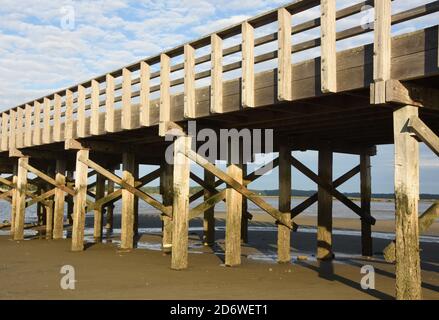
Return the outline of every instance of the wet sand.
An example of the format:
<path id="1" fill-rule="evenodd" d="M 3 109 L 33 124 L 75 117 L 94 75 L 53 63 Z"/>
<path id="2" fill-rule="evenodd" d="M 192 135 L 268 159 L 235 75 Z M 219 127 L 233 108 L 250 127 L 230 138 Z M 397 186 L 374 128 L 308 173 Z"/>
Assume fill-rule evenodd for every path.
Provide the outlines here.
<path id="1" fill-rule="evenodd" d="M 70 252 L 70 239 L 60 240 L 44 240 L 37 236 L 28 240 L 17 242 L 10 240 L 8 236 L 0 236 L 0 299 L 394 299 L 394 265 L 384 262 L 380 253 L 390 240 L 374 237 L 374 259 L 367 259 L 359 256 L 361 239 L 357 236 L 334 232 L 334 249 L 336 258 L 333 263 L 317 262 L 313 256 L 316 244 L 315 217 L 298 217 L 297 222 L 302 226 L 297 233 L 292 234 L 293 259 L 292 264 L 279 264 L 275 263 L 276 243 L 275 226 L 269 216 L 256 214 L 250 225 L 249 243 L 242 246 L 242 265 L 234 268 L 223 267 L 224 231 L 223 214 L 218 213 L 217 243 L 213 248 L 201 246 L 201 218 L 191 222 L 189 268 L 183 271 L 170 271 L 170 257 L 157 250 L 141 249 L 143 243 L 159 249 L 161 239 L 158 233 L 148 232 L 139 238 L 139 248 L 129 252 L 120 251 L 117 246 L 117 235 L 109 238 L 113 243 L 88 243 L 86 251 L 78 253 Z M 421 242 L 423 293 L 425 299 L 439 299 L 439 242 Z M 66 264 L 74 266 L 77 280 L 75 290 L 64 290 L 60 289 L 61 267 Z M 376 289 L 364 291 L 361 287 L 361 267 L 367 264 L 374 265 L 376 273 Z M 360 224 L 358 219 L 335 219 L 334 228 L 357 230 Z M 148 215 L 140 215 L 140 227 L 156 228 L 160 226 L 160 219 Z M 393 221 L 380 221 L 373 231 L 384 232 L 393 230 Z M 437 236 L 439 228 L 437 222 L 430 231 Z M 296 260 L 298 255 L 308 257 L 305 261 Z M 119 217 L 115 216 L 115 227 L 120 224 Z M 91 217 L 87 221 L 87 226 L 93 226 Z"/>

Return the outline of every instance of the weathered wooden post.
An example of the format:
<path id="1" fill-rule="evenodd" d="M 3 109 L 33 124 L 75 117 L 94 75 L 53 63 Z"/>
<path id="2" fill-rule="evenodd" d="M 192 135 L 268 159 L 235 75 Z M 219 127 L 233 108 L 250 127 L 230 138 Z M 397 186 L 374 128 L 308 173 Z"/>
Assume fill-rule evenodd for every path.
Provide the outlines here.
<path id="1" fill-rule="evenodd" d="M 62 239 L 63 235 L 64 217 L 65 192 L 59 188 L 56 188 L 55 191 L 54 217 L 53 234 L 53 239 Z M 56 182 L 60 185 L 65 185 L 66 181 L 65 175 L 66 169 L 66 161 L 60 159 L 56 161 L 56 174 L 55 178 Z"/>
<path id="2" fill-rule="evenodd" d="M 88 160 L 89 156 L 89 149 L 82 149 L 77 151 L 76 170 L 75 188 L 74 205 L 73 219 L 72 238 L 72 251 L 82 251 L 84 248 L 84 233 L 85 221 L 86 207 L 87 185 L 87 180 L 88 166 L 84 163 L 78 159 Z"/>
<path id="3" fill-rule="evenodd" d="M 172 249 L 171 268 L 175 270 L 179 270 L 187 268 L 188 264 L 188 233 L 189 201 L 189 189 L 190 167 L 190 160 L 183 154 L 191 149 L 191 137 L 183 136 L 179 136 L 174 143 L 174 174 L 173 189 L 174 196 L 173 203 L 173 229 L 172 236 L 173 238 Z"/>
<path id="4" fill-rule="evenodd" d="M 363 153 L 360 156 L 360 173 L 361 195 L 361 207 L 365 216 L 370 217 L 371 215 L 371 168 L 370 155 Z M 366 221 L 362 218 L 361 225 L 362 253 L 363 256 L 373 256 L 373 246 L 371 224 Z"/>
<path id="5" fill-rule="evenodd" d="M 13 240 L 24 240 L 24 226 L 26 201 L 27 179 L 27 169 L 21 165 L 29 163 L 29 158 L 25 157 L 18 158 L 18 165 L 17 182 L 15 186 L 16 190 L 12 200 L 15 205 L 15 215 Z"/>
<path id="6" fill-rule="evenodd" d="M 135 212 L 134 199 L 134 194 L 124 188 L 122 191 L 122 207 L 121 230 L 121 249 L 132 249 L 134 244 L 134 216 Z M 135 182 L 136 167 L 135 169 L 136 162 L 134 154 L 130 153 L 123 153 L 123 175 L 122 177 L 123 181 L 133 186 L 134 186 Z"/>
<path id="7" fill-rule="evenodd" d="M 248 243 L 248 217 L 247 213 L 248 209 L 248 202 L 246 197 L 242 197 L 242 205 L 241 226 L 241 242 L 244 243 Z M 247 176 L 247 164 L 243 164 L 242 167 L 243 176 Z M 243 184 L 246 188 L 248 185 L 248 181 L 243 181 Z"/>
<path id="8" fill-rule="evenodd" d="M 103 206 L 99 206 L 98 208 L 94 207 L 94 238 L 97 239 L 102 239 L 103 227 Z M 96 180 L 95 199 L 96 201 L 104 197 L 105 195 L 105 181 L 106 181 L 105 177 L 98 173 L 96 175 Z"/>
<path id="9" fill-rule="evenodd" d="M 226 192 L 226 207 L 227 205 L 226 224 L 225 249 L 225 266 L 235 266 L 241 264 L 241 227 L 242 205 L 242 196 L 239 192 L 235 191 L 232 187 L 228 186 Z M 227 169 L 227 174 L 232 178 L 242 184 L 243 180 L 242 168 L 240 164 L 234 164 L 230 162 Z"/>
<path id="10" fill-rule="evenodd" d="M 74 204 L 73 197 L 69 195 L 67 197 L 66 203 L 67 201 L 67 217 L 69 225 L 73 225 L 73 210 Z M 67 180 L 70 181 L 74 181 L 74 172 L 73 170 L 69 170 L 68 172 L 67 170 Z"/>
<path id="11" fill-rule="evenodd" d="M 172 164 L 167 163 L 166 160 L 162 162 L 162 169 L 160 179 L 161 190 L 163 199 L 163 205 L 168 206 L 173 206 L 173 172 L 174 168 Z M 172 236 L 173 224 L 172 219 L 168 216 L 162 214 L 162 251 L 165 253 L 172 253 Z"/>
<path id="12" fill-rule="evenodd" d="M 14 164 L 13 169 L 13 175 L 12 179 L 13 187 L 12 192 L 11 211 L 11 223 L 10 234 L 13 238 L 14 236 L 15 229 L 16 211 L 16 204 L 17 194 L 18 190 L 16 186 L 17 186 L 18 165 L 19 164 Z"/>
<path id="13" fill-rule="evenodd" d="M 281 143 L 279 151 L 279 211 L 282 212 L 285 219 L 290 220 L 291 218 L 291 151 L 287 143 Z M 289 228 L 282 224 L 278 223 L 278 239 L 277 243 L 278 251 L 278 256 L 277 261 L 280 263 L 289 263 L 291 259 L 290 249 L 291 233 Z"/>
<path id="14" fill-rule="evenodd" d="M 115 204 L 111 203 L 107 206 L 106 211 L 106 230 L 111 232 L 112 230 L 113 232 L 113 221 L 114 205 Z M 107 195 L 108 195 L 114 192 L 114 183 L 112 180 L 108 179 L 107 182 Z M 115 171 L 113 170 L 108 170 L 112 173 Z"/>
<path id="15" fill-rule="evenodd" d="M 215 206 L 211 207 L 204 212 L 203 223 L 203 244 L 206 246 L 210 246 L 214 244 L 215 238 L 215 219 L 214 214 Z M 204 182 L 210 187 L 214 188 L 215 180 L 215 176 L 208 171 L 209 170 L 204 170 Z M 204 199 L 206 200 L 213 196 L 213 193 L 206 189 L 204 191 Z"/>
<path id="16" fill-rule="evenodd" d="M 329 260 L 333 259 L 332 244 L 332 196 L 324 187 L 318 186 L 318 213 L 317 248 L 317 258 L 321 260 Z M 319 176 L 326 185 L 332 185 L 333 153 L 328 147 L 319 150 L 318 159 L 319 157 L 318 166 Z"/>
<path id="17" fill-rule="evenodd" d="M 46 239 L 52 239 L 53 235 L 54 221 L 54 205 L 53 196 L 49 198 L 48 198 L 44 207 L 45 211 L 46 223 Z M 47 169 L 47 175 L 51 177 L 55 176 L 55 169 L 56 169 L 53 165 L 49 165 Z M 45 183 L 45 191 L 50 191 L 53 186 L 49 183 Z"/>
<path id="18" fill-rule="evenodd" d="M 396 299 L 421 299 L 421 274 L 419 248 L 418 211 L 419 189 L 419 147 L 418 142 L 410 133 L 407 128 L 407 124 L 410 117 L 418 115 L 418 108 L 410 106 L 406 106 L 394 111 L 393 115 L 394 127 L 395 161 L 395 185 L 396 227 Z"/>

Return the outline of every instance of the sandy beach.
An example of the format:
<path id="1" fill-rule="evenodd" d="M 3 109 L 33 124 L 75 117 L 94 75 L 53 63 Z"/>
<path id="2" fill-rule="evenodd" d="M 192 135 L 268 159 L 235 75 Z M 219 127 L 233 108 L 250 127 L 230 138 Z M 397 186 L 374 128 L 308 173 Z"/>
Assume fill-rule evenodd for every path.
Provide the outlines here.
<path id="1" fill-rule="evenodd" d="M 360 223 L 358 219 L 334 219 L 334 248 L 336 259 L 332 262 L 317 262 L 313 256 L 316 244 L 315 217 L 301 217 L 296 220 L 302 226 L 292 236 L 292 264 L 276 264 L 276 226 L 268 216 L 256 214 L 249 227 L 249 243 L 242 246 L 242 266 L 231 268 L 222 266 L 224 245 L 224 213 L 217 213 L 217 240 L 214 247 L 203 247 L 201 243 L 201 218 L 191 222 L 190 239 L 189 268 L 183 272 L 170 270 L 170 256 L 160 252 L 160 219 L 156 216 L 140 215 L 141 235 L 138 239 L 138 248 L 129 252 L 119 251 L 117 230 L 102 243 L 94 243 L 86 231 L 87 248 L 84 252 L 74 253 L 70 251 L 70 239 L 58 240 L 45 240 L 43 236 L 33 235 L 28 231 L 27 241 L 13 242 L 8 235 L 0 236 L 0 299 L 394 299 L 394 265 L 384 262 L 381 251 L 388 243 L 389 232 L 393 230 L 393 221 L 378 221 L 374 231 L 374 256 L 371 260 L 361 257 L 358 230 Z M 436 237 L 421 238 L 421 252 L 423 287 L 424 299 L 439 299 L 439 242 Z M 363 290 L 360 285 L 362 275 L 359 270 L 365 265 L 372 265 L 376 270 L 376 290 Z M 62 290 L 60 286 L 61 277 L 60 270 L 63 265 L 70 265 L 75 268 L 76 284 L 75 290 Z M 437 221 L 429 231 L 431 235 L 437 235 L 439 225 Z M 92 218 L 87 217 L 87 226 L 92 227 Z M 119 226 L 118 215 L 114 225 Z"/>

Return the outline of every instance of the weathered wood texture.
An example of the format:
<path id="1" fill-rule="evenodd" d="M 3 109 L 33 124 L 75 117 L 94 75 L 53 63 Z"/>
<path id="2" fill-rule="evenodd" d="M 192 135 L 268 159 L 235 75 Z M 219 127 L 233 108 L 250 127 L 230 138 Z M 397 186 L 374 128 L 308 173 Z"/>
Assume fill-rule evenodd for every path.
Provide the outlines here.
<path id="1" fill-rule="evenodd" d="M 134 199 L 135 195 L 128 190 L 124 189 L 122 191 L 122 206 L 121 229 L 121 249 L 132 249 L 134 246 L 133 240 L 134 242 Z M 123 153 L 123 176 L 122 178 L 125 183 L 130 185 L 134 187 L 135 179 L 136 165 L 135 156 L 130 153 Z"/>
<path id="2" fill-rule="evenodd" d="M 62 239 L 63 237 L 64 218 L 65 196 L 65 192 L 59 188 L 55 188 L 54 218 L 53 235 L 53 239 Z M 55 179 L 58 185 L 65 185 L 66 181 L 65 175 L 66 173 L 66 164 L 65 160 L 57 160 L 56 165 L 56 174 Z"/>
<path id="3" fill-rule="evenodd" d="M 174 168 L 172 164 L 166 162 L 166 160 L 162 162 L 162 169 L 161 173 L 160 180 L 161 191 L 163 199 L 163 206 L 173 206 L 173 176 Z M 161 216 L 162 222 L 162 251 L 166 253 L 172 253 L 172 239 L 173 221 L 171 217 L 164 215 Z"/>
<path id="4" fill-rule="evenodd" d="M 361 207 L 365 216 L 371 216 L 371 163 L 370 156 L 366 154 L 362 154 L 360 157 L 360 166 L 361 170 L 360 175 L 361 203 Z M 372 256 L 373 254 L 372 231 L 371 224 L 366 221 L 361 220 L 361 226 L 362 256 Z"/>
<path id="5" fill-rule="evenodd" d="M 173 215 L 173 240 L 171 264 L 171 269 L 179 270 L 187 268 L 188 264 L 188 240 L 189 196 L 190 161 L 185 155 L 191 149 L 191 137 L 182 136 L 177 138 L 174 144 L 174 171 L 173 175 L 174 179 L 173 184 L 173 195 L 174 193 L 172 217 Z"/>
<path id="6" fill-rule="evenodd" d="M 214 215 L 215 207 L 214 205 L 209 208 L 204 212 L 203 223 L 203 241 L 204 245 L 213 245 L 215 240 L 215 219 Z M 213 189 L 215 184 L 215 176 L 208 171 L 204 169 L 204 181 L 209 187 Z M 205 202 L 215 194 L 208 189 L 204 189 L 204 198 Z"/>
<path id="7" fill-rule="evenodd" d="M 419 147 L 418 143 L 411 135 L 407 129 L 407 125 L 410 118 L 418 115 L 418 109 L 415 107 L 408 106 L 398 109 L 394 113 L 395 163 L 395 183 L 396 227 L 396 295 L 397 299 L 421 299 L 421 276 L 419 246 L 418 212 L 419 190 Z"/>
<path id="8" fill-rule="evenodd" d="M 13 240 L 24 240 L 24 231 L 25 209 L 25 204 L 27 184 L 27 170 L 22 164 L 28 163 L 29 159 L 30 158 L 24 157 L 18 159 L 18 169 L 16 187 L 17 191 L 13 193 L 13 200 L 12 200 L 15 204 L 15 218 L 13 223 L 14 227 Z"/>
<path id="9" fill-rule="evenodd" d="M 321 260 L 329 260 L 333 258 L 332 245 L 332 196 L 324 187 L 318 186 L 318 215 L 317 222 L 318 226 L 317 231 L 317 258 Z M 331 149 L 323 149 L 319 151 L 319 162 L 318 166 L 319 176 L 327 184 L 332 185 L 333 156 Z"/>
<path id="10" fill-rule="evenodd" d="M 279 151 L 279 209 L 283 214 L 285 219 L 291 219 L 291 151 L 288 144 L 282 144 Z M 291 259 L 290 249 L 291 235 L 291 230 L 287 227 L 279 223 L 278 228 L 278 240 L 277 238 L 278 256 L 277 261 L 280 263 L 288 263 Z"/>

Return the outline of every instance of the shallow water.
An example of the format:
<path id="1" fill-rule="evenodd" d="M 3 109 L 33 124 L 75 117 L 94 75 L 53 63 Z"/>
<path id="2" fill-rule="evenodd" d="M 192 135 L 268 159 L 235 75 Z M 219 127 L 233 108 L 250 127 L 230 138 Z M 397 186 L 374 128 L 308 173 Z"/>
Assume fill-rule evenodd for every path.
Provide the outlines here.
<path id="1" fill-rule="evenodd" d="M 379 201 L 371 203 L 371 207 L 372 215 L 378 220 L 394 220 L 394 203 L 391 199 L 387 201 Z M 333 206 L 333 218 L 353 218 L 358 216 L 340 202 L 334 199 Z M 6 220 L 10 221 L 10 204 L 0 200 L 0 222 Z M 26 209 L 26 223 L 33 223 L 37 221 L 36 210 L 36 205 Z M 157 211 L 144 202 L 139 200 L 139 214 L 152 214 L 157 213 Z M 317 216 L 317 204 L 314 204 L 301 214 L 301 216 Z M 278 197 L 264 197 L 265 202 L 266 201 L 272 206 L 276 208 L 278 207 Z M 419 201 L 419 212 L 424 212 L 432 203 L 428 201 Z M 248 201 L 248 207 L 250 212 L 255 211 L 256 215 L 261 210 L 250 201 Z M 219 212 L 225 212 L 226 209 L 223 201 L 215 206 L 215 210 Z M 121 201 L 118 201 L 115 205 L 115 215 L 120 215 L 121 207 Z M 296 206 L 306 199 L 300 198 L 293 198 L 292 202 L 292 206 Z M 199 199 L 190 205 L 193 207 L 201 203 L 203 199 Z M 360 202 L 356 201 L 354 202 L 360 206 Z M 160 200 L 160 195 L 156 198 Z"/>

